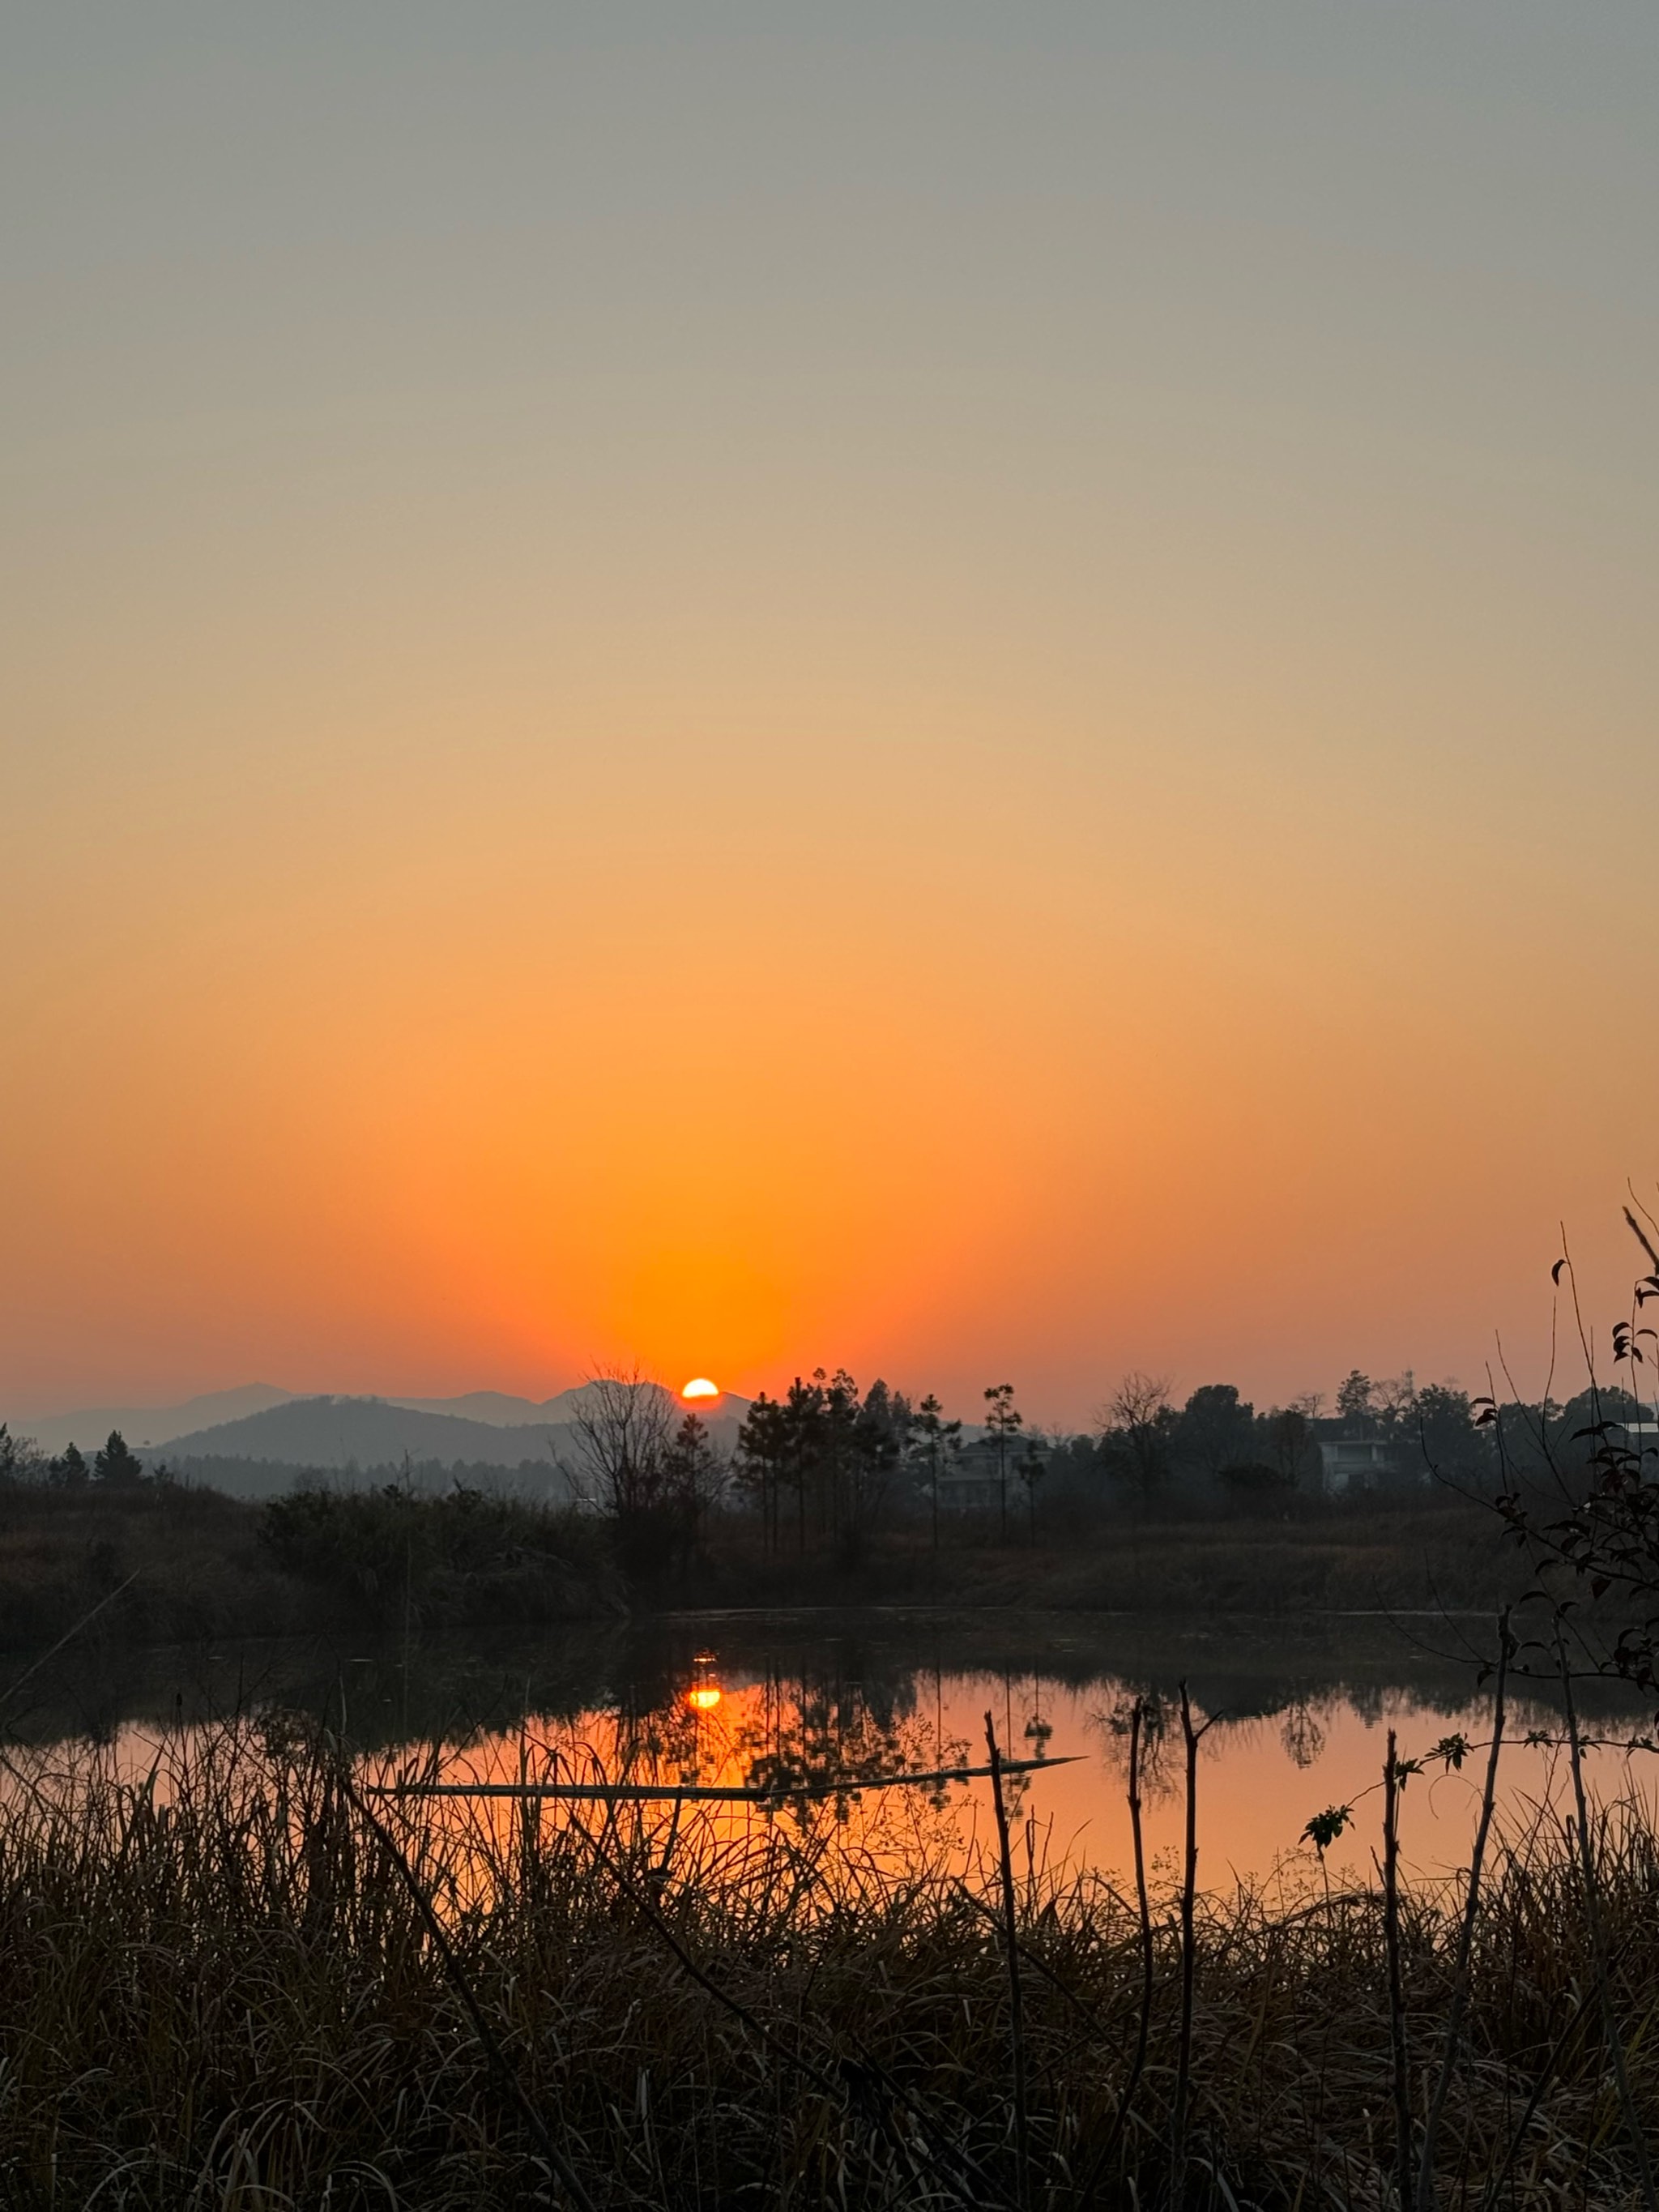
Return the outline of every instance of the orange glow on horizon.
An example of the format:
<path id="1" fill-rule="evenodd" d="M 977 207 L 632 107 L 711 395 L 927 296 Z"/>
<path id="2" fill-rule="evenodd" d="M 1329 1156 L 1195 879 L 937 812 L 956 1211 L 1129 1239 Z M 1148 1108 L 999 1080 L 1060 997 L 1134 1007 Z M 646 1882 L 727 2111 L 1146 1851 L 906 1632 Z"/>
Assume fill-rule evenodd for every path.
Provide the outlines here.
<path id="1" fill-rule="evenodd" d="M 1483 1389 L 1499 1333 L 1523 1395 L 1545 1389 L 1560 1222 L 1596 1322 L 1629 1310 L 1626 1186 L 1655 1201 L 1659 1042 L 1639 1013 L 1652 945 L 1640 841 L 1607 839 L 1608 794 L 1634 824 L 1659 797 L 1650 625 L 1644 195 L 1601 187 L 1653 135 L 1622 11 L 1577 11 L 1570 73 L 1547 35 L 1501 42 L 1504 90 L 1446 82 L 1402 10 L 1321 10 L 1321 130 L 1308 129 L 1302 10 L 1256 10 L 1245 54 L 1218 10 L 1017 12 L 994 67 L 966 11 L 941 10 L 939 42 L 815 10 L 755 43 L 655 3 L 662 36 L 590 37 L 575 10 L 428 11 L 391 52 L 318 9 L 220 9 L 202 56 L 247 128 L 200 129 L 192 71 L 112 66 L 70 10 L 35 9 L 19 99 L 44 120 L 16 148 L 30 218 L 1 541 L 9 556 L 0 889 L 0 1422 L 234 1389 L 434 1399 L 638 1370 L 714 1428 L 823 1364 L 974 1419 L 1006 1376 L 1027 1422 L 1089 1430 L 1126 1370 L 1235 1386 L 1261 1410 L 1362 1370 Z M 106 162 L 62 191 L 65 147 Z M 404 118 L 442 114 L 442 158 Z"/>

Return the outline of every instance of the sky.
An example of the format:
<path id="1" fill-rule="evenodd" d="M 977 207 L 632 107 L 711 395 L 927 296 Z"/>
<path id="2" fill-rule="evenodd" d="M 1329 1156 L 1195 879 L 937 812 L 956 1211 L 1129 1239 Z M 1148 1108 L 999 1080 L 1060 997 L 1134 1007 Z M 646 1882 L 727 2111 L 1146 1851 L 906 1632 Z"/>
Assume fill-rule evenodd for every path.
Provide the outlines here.
<path id="1" fill-rule="evenodd" d="M 1499 1340 L 1522 1388 L 1541 1384 L 1562 1223 L 1599 1328 L 1630 1278 L 1620 1205 L 1659 1179 L 1654 897 L 1659 15 L 1644 0 L 1296 0 L 791 4 L 18 0 L 0 30 L 0 1415 L 269 1381 L 294 1389 L 546 1394 L 611 1360 L 754 1392 L 822 1363 L 940 1395 L 963 1413 L 1006 1378 L 1034 1419 L 1082 1424 L 1130 1367 L 1274 1401 L 1363 1369 L 1482 1386 Z"/>

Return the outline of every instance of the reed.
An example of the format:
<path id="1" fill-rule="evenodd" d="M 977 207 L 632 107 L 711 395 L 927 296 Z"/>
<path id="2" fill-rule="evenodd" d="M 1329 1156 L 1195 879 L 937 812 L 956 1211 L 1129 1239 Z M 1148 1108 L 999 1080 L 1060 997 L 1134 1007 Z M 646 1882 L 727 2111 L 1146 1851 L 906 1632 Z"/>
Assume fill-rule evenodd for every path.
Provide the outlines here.
<path id="1" fill-rule="evenodd" d="M 1458 2062 L 1433 2081 L 1437 2207 L 1638 2204 L 1644 2181 L 1629 2116 L 1659 2112 L 1659 1838 L 1636 1804 L 1601 1809 L 1591 1893 L 1575 1834 L 1540 1821 L 1520 1837 L 1493 1829 L 1479 1888 L 1396 1886 L 1391 1943 L 1378 1891 L 1289 1885 L 1218 1897 L 1151 1889 L 1146 1914 L 1102 1876 L 1041 1860 L 1015 1885 L 1000 1852 L 967 1872 L 942 1847 L 895 1850 L 812 1808 L 795 1821 L 684 1812 L 673 1830 L 644 1809 L 369 1800 L 337 1744 L 240 1720 L 182 1738 L 137 1780 L 94 1753 L 64 1771 L 14 1756 L 0 1790 L 0 2201 L 21 2212 L 99 2207 L 450 2212 L 524 2203 L 623 2207 L 921 2207 L 1169 2203 L 1178 2154 L 1186 2204 L 1382 2209 L 1394 2201 L 1402 2160 L 1393 2124 L 1397 2018 L 1418 2048 L 1432 2047 L 1456 2002 Z M 1018 1984 L 1025 2149 L 1016 2144 L 1010 1982 Z M 1613 2081 L 1589 1990 L 1606 1992 L 1626 2080 Z"/>

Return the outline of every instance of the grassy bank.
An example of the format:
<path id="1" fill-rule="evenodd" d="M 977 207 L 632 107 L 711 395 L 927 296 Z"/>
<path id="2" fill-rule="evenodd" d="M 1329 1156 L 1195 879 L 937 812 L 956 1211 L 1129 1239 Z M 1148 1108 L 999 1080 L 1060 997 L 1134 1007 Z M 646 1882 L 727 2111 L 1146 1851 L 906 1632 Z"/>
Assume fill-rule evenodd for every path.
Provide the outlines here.
<path id="1" fill-rule="evenodd" d="M 661 1575 L 629 1579 L 618 1566 L 605 1524 L 594 1517 L 462 1489 L 433 1498 L 384 1488 L 351 1492 L 310 1490 L 262 1505 L 164 1482 L 62 1490 L 19 1484 L 0 1486 L 0 1649 L 31 1650 L 64 1634 L 96 1608 L 99 1637 L 150 1644 L 358 1630 L 435 1634 L 468 1627 L 539 1626 L 686 1607 L 910 1606 L 1180 1613 L 1408 1610 L 1438 1605 L 1491 1612 L 1523 1587 L 1522 1563 L 1488 1511 L 1457 1502 L 1309 1512 L 1291 1519 L 1113 1520 L 1039 1544 L 1000 1541 L 992 1528 L 957 1527 L 936 1547 L 925 1529 L 896 1528 L 850 1554 L 826 1543 L 769 1553 L 752 1519 L 713 1516 L 696 1549 Z"/>
<path id="2" fill-rule="evenodd" d="M 617 1614 L 626 1610 L 627 1595 L 610 1563 L 603 1530 L 589 1518 L 465 1492 L 425 1499 L 385 1491 L 354 1493 L 311 1492 L 264 1506 L 167 1482 L 59 1489 L 21 1483 L 0 1486 L 0 1649 L 33 1650 L 88 1622 L 87 1635 L 96 1640 L 161 1644 L 315 1633 L 528 1626 Z"/>
<path id="3" fill-rule="evenodd" d="M 716 1531 L 683 1587 L 683 1603 L 774 1605 L 890 1603 L 1135 1612 L 1268 1613 L 1322 1611 L 1412 1610 L 1434 1606 L 1492 1612 L 1527 1587 L 1524 1564 L 1487 1509 L 1435 1495 L 1420 1505 L 1366 1510 L 1363 1503 L 1276 1521 L 1249 1517 L 1109 1520 L 1042 1542 L 998 1542 L 993 1530 L 954 1530 L 936 1547 L 926 1530 L 896 1530 L 851 1558 L 827 1546 L 767 1553 L 750 1523 L 728 1522 Z"/>
<path id="4" fill-rule="evenodd" d="M 1370 1890 L 1199 1901 L 1187 1946 L 1174 1899 L 1152 1899 L 1149 1949 L 1133 1904 L 1102 1882 L 1012 1857 L 1020 2022 L 1014 2031 L 1002 1885 L 991 1863 L 958 1881 L 941 1854 L 839 1849 L 832 1820 L 770 1822 L 725 1844 L 689 1818 L 666 1851 L 619 1817 L 542 1829 L 391 1814 L 400 1864 L 326 1756 L 225 1730 L 145 1789 L 90 1771 L 0 1798 L 0 2195 L 20 2212 L 71 2205 L 476 2209 L 533 2201 L 623 2207 L 1160 2204 L 1180 2157 L 1189 2206 L 1384 2206 L 1394 2201 L 1389 1971 L 1382 1903 Z M 1633 2149 L 1611 2076 L 1580 1871 L 1560 1834 L 1548 1830 L 1496 1856 L 1474 1934 L 1463 2041 L 1449 2075 L 1437 2186 L 1443 2207 L 1636 2203 Z M 1659 2113 L 1659 1856 L 1649 1827 L 1631 1815 L 1602 1828 L 1596 1882 L 1614 2014 L 1637 2107 Z M 1404 1900 L 1398 1966 L 1413 2129 L 1437 2076 L 1458 1965 L 1456 1895 Z M 1186 1967 L 1193 1992 L 1188 2119 L 1176 2124 Z"/>

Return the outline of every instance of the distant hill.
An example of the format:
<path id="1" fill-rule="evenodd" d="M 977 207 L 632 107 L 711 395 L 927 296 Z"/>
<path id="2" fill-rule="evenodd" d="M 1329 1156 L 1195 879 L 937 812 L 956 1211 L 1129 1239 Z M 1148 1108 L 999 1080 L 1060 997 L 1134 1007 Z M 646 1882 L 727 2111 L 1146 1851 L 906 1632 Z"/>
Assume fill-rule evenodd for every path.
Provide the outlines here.
<path id="1" fill-rule="evenodd" d="M 520 1426 L 560 1419 L 555 1409 L 561 1402 L 559 1395 L 542 1402 L 495 1391 L 477 1391 L 451 1398 L 391 1397 L 386 1403 L 413 1410 L 447 1415 L 505 1427 Z"/>
<path id="2" fill-rule="evenodd" d="M 34 1419 L 12 1419 L 9 1424 L 14 1434 L 31 1436 L 46 1452 L 59 1453 L 72 1441 L 86 1452 L 103 1444 L 112 1430 L 118 1430 L 131 1444 L 160 1446 L 189 1432 L 259 1413 L 289 1401 L 294 1394 L 271 1386 L 255 1384 L 200 1395 L 171 1407 L 108 1406 L 82 1408 Z"/>
<path id="3" fill-rule="evenodd" d="M 583 1396 L 580 1389 L 562 1394 L 538 1410 L 527 1401 L 508 1401 L 525 1407 L 531 1418 L 506 1422 L 471 1418 L 428 1408 L 468 1401 L 410 1402 L 360 1397 L 294 1398 L 264 1410 L 168 1438 L 165 1455 L 169 1462 L 242 1460 L 300 1468 L 338 1470 L 394 1466 L 406 1456 L 416 1463 L 515 1468 L 525 1460 L 548 1465 L 577 1459 L 574 1420 Z M 750 1401 L 727 1395 L 705 1419 L 714 1443 L 730 1450 Z"/>
<path id="4" fill-rule="evenodd" d="M 481 1391 L 451 1398 L 387 1397 L 386 1403 L 407 1409 L 483 1422 L 494 1426 L 517 1427 L 547 1424 L 562 1425 L 574 1419 L 592 1385 L 580 1383 L 540 1402 L 495 1391 Z M 717 1412 L 734 1404 L 746 1411 L 749 1401 L 729 1397 L 721 1399 Z M 679 1403 L 672 1392 L 664 1391 L 663 1395 Z"/>
<path id="5" fill-rule="evenodd" d="M 61 1452 L 71 1441 L 88 1453 L 118 1429 L 137 1449 L 167 1448 L 168 1458 L 246 1458 L 295 1466 L 337 1467 L 395 1463 L 407 1452 L 417 1460 L 506 1465 L 548 1455 L 552 1431 L 567 1433 L 581 1405 L 586 1385 L 575 1386 L 540 1402 L 492 1390 L 447 1398 L 305 1395 L 260 1383 L 204 1395 L 170 1407 L 103 1406 L 9 1423 L 14 1434 L 33 1437 L 46 1452 Z M 727 1395 L 704 1418 L 717 1444 L 729 1449 L 750 1401 Z"/>

